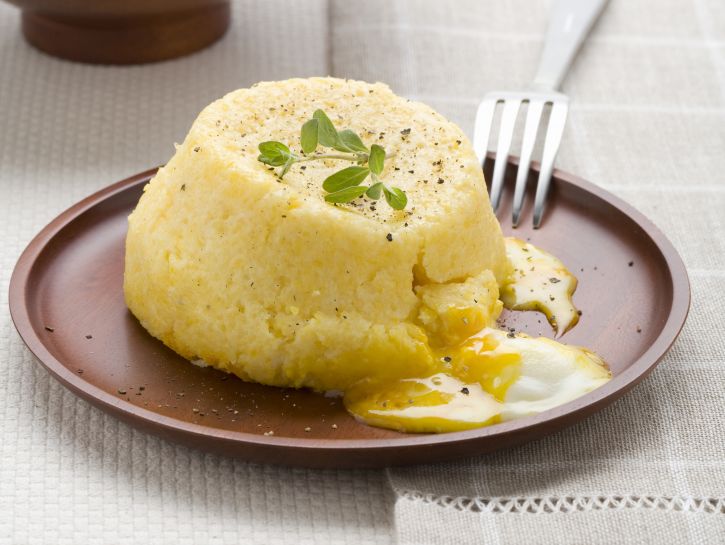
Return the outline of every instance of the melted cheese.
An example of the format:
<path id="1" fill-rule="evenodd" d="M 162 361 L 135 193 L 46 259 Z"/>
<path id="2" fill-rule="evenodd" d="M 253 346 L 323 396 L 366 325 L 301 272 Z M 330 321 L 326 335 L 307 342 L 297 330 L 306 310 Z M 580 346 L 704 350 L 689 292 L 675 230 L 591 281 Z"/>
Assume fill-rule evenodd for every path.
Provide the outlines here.
<path id="1" fill-rule="evenodd" d="M 439 356 L 439 371 L 425 378 L 405 378 L 391 383 L 379 382 L 360 383 L 347 392 L 344 399 L 346 408 L 359 419 L 371 425 L 410 432 L 444 432 L 464 430 L 536 414 L 576 399 L 606 383 L 612 377 L 600 358 L 586 349 L 564 345 L 546 338 L 533 338 L 523 334 L 514 334 L 487 327 L 444 356 Z"/>
<path id="2" fill-rule="evenodd" d="M 577 286 L 577 280 L 559 259 L 529 243 L 512 237 L 505 238 L 507 255 L 513 267 L 513 273 L 502 285 L 500 295 L 505 307 L 512 310 L 536 310 L 542 312 L 556 332 L 561 335 L 576 325 L 579 319 L 579 314 L 572 301 L 572 296 Z"/>
<path id="3" fill-rule="evenodd" d="M 602 359 L 587 349 L 565 345 L 547 338 L 533 338 L 521 333 L 515 334 L 490 327 L 500 311 L 500 303 L 490 305 L 484 313 L 479 307 L 476 313 L 462 301 L 456 306 L 441 308 L 437 296 L 448 288 L 437 286 L 434 293 L 423 293 L 423 301 L 429 303 L 420 312 L 430 331 L 435 371 L 424 377 L 403 377 L 397 380 L 364 380 L 345 392 L 344 405 L 355 417 L 371 425 L 409 432 L 444 432 L 464 430 L 537 414 L 573 400 L 610 381 L 611 375 Z M 501 297 L 506 307 L 525 310 L 535 309 L 544 312 L 554 328 L 563 333 L 578 322 L 578 314 L 571 300 L 577 280 L 556 257 L 530 244 L 510 237 L 505 243 L 515 271 L 502 286 Z M 444 295 L 441 300 L 450 301 L 449 293 Z"/>
<path id="4" fill-rule="evenodd" d="M 502 410 L 502 405 L 480 385 L 475 383 L 466 383 L 454 376 L 441 372 L 425 378 L 402 379 L 391 384 L 371 383 L 360 384 L 346 393 L 344 401 L 347 409 L 355 416 L 367 424 L 408 432 L 435 432 L 458 431 L 484 426 L 498 421 Z"/>

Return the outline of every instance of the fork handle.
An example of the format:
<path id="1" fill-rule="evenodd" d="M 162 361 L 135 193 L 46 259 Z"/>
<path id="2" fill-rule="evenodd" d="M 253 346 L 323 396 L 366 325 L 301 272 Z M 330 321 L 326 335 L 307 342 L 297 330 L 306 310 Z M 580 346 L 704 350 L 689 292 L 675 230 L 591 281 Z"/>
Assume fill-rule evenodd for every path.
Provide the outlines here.
<path id="1" fill-rule="evenodd" d="M 553 8 L 544 46 L 537 73 L 533 82 L 533 88 L 540 91 L 552 91 L 558 89 L 580 47 L 596 20 L 609 0 L 557 0 Z"/>

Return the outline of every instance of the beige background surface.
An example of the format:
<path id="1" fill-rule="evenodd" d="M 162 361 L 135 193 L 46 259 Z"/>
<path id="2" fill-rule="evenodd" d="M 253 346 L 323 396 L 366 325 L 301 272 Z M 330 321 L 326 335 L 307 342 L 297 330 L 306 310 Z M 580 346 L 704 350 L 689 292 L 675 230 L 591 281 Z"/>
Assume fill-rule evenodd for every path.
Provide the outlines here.
<path id="1" fill-rule="evenodd" d="M 681 338 L 655 374 L 619 403 L 567 432 L 512 451 L 451 464 L 370 472 L 290 470 L 249 464 L 179 447 L 133 430 L 76 399 L 46 375 L 25 350 L 4 311 L 0 321 L 0 543 L 510 543 L 713 543 L 725 540 L 725 341 L 720 333 L 725 297 L 725 4 L 720 0 L 613 0 L 564 85 L 573 102 L 558 165 L 602 185 L 637 206 L 665 231 L 687 262 L 693 289 L 693 309 Z M 208 102 L 230 90 L 259 80 L 325 74 L 385 81 L 401 94 L 428 102 L 471 132 L 476 104 L 486 90 L 523 87 L 535 70 L 551 1 L 341 1 L 236 1 L 233 28 L 220 43 L 192 57 L 150 66 L 121 68 L 83 66 L 52 59 L 29 48 L 18 35 L 16 10 L 0 7 L 0 297 L 4 307 L 11 268 L 27 241 L 57 213 L 95 189 L 167 159 L 199 110 Z"/>

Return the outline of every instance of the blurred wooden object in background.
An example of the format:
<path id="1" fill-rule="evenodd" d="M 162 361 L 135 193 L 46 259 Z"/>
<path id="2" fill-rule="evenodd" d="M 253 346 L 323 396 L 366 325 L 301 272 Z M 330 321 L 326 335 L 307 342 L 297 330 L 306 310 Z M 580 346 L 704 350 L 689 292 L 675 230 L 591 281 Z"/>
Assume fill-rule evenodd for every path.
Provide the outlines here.
<path id="1" fill-rule="evenodd" d="M 230 0 L 7 0 L 22 9 L 22 31 L 28 42 L 46 53 L 70 60 L 89 63 L 132 64 L 154 62 L 186 55 L 208 46 L 224 35 L 230 23 Z"/>

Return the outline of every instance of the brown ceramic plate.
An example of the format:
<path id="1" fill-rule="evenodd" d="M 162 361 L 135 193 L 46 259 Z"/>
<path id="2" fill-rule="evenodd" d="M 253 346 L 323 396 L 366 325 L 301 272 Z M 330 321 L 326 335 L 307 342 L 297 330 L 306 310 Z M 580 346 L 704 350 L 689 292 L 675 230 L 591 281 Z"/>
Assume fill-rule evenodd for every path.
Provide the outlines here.
<path id="1" fill-rule="evenodd" d="M 438 461 L 488 452 L 529 441 L 569 426 L 608 405 L 645 377 L 664 355 L 680 331 L 689 309 L 689 278 L 679 256 L 660 231 L 632 207 L 594 185 L 569 174 L 556 171 L 544 226 L 535 232 L 530 226 L 530 210 L 524 211 L 525 225 L 513 231 L 510 226 L 509 202 L 504 202 L 500 215 L 504 231 L 532 241 L 560 257 L 581 280 L 574 299 L 584 314 L 579 325 L 563 337 L 563 342 L 584 345 L 604 356 L 615 376 L 607 385 L 573 402 L 533 417 L 469 431 L 443 434 L 409 435 L 362 425 L 347 414 L 340 402 L 308 391 L 287 390 L 251 384 L 212 369 L 193 366 L 146 333 L 125 307 L 122 291 L 123 261 L 127 218 L 154 169 L 114 184 L 82 201 L 55 219 L 30 243 L 17 264 L 10 284 L 10 307 L 14 323 L 28 347 L 55 378 L 82 398 L 139 428 L 172 440 L 258 462 L 321 467 L 370 467 Z M 552 335 L 541 315 L 529 312 L 506 314 L 506 323 L 533 334 Z"/>

